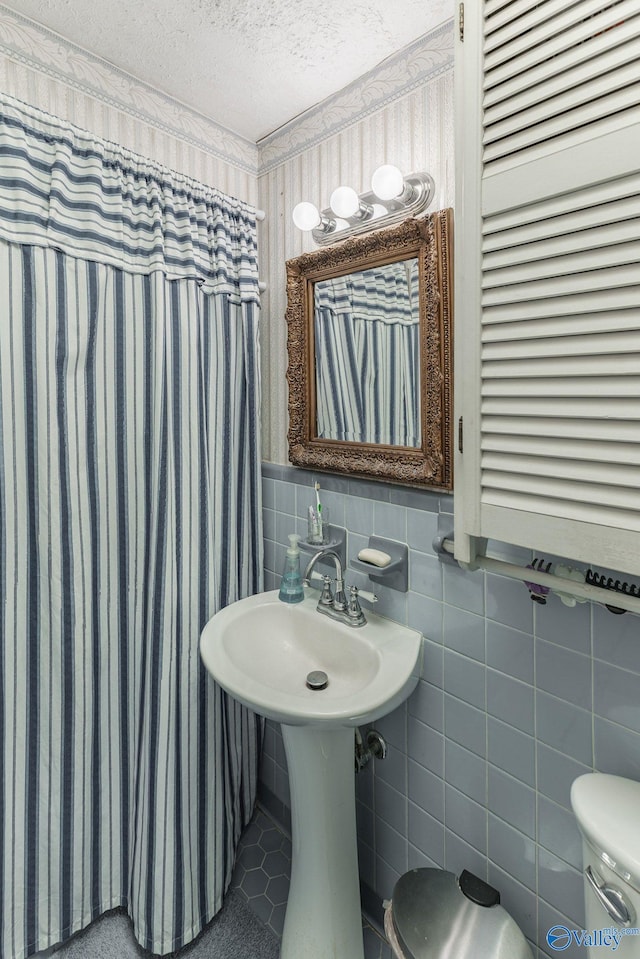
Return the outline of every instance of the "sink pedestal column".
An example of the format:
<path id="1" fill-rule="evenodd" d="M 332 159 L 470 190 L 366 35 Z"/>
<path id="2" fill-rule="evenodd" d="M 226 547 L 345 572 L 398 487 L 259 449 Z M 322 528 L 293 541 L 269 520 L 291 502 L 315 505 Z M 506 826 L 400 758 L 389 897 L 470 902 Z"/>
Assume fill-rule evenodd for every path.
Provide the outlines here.
<path id="1" fill-rule="evenodd" d="M 317 726 L 291 726 L 283 724 L 282 731 L 288 765 L 292 813 L 292 858 L 291 879 L 282 940 L 281 959 L 364 959 L 356 833 L 354 768 L 354 728 L 327 729 Z"/>

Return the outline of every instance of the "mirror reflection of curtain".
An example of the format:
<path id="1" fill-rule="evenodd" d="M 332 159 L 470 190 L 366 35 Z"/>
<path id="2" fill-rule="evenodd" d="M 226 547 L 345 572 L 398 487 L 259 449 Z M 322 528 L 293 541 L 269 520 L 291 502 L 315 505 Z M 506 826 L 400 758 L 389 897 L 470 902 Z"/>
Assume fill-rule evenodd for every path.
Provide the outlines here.
<path id="1" fill-rule="evenodd" d="M 414 447 L 421 446 L 419 360 L 418 261 L 413 259 L 318 282 L 314 287 L 315 327 L 317 436 L 326 439 Z"/>

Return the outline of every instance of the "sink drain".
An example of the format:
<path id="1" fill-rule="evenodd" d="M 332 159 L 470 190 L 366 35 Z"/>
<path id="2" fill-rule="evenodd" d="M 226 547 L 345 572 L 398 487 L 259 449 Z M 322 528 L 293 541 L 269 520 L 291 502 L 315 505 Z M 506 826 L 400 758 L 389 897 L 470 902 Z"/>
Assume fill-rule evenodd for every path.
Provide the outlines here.
<path id="1" fill-rule="evenodd" d="M 309 689 L 316 690 L 321 690 L 327 687 L 329 680 L 326 672 L 319 670 L 314 670 L 307 675 L 306 684 Z"/>

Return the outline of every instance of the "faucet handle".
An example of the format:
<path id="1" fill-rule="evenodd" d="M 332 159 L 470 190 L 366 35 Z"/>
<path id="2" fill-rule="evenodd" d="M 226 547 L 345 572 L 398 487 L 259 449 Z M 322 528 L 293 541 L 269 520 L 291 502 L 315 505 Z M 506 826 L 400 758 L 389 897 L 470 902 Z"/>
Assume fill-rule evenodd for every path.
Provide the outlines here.
<path id="1" fill-rule="evenodd" d="M 349 587 L 349 591 L 348 618 L 351 625 L 366 625 L 366 619 L 359 602 L 358 593 L 358 587 L 354 585 Z"/>
<path id="2" fill-rule="evenodd" d="M 320 606 L 332 607 L 334 600 L 331 587 L 331 578 L 328 574 L 323 577 L 323 589 L 318 604 Z"/>

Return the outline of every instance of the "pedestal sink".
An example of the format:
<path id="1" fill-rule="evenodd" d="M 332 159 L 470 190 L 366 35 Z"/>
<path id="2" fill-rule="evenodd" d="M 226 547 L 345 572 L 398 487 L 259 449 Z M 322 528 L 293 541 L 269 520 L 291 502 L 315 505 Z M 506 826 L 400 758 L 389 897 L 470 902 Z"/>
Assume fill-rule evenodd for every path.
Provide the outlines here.
<path id="1" fill-rule="evenodd" d="M 200 647 L 203 663 L 222 688 L 254 711 L 281 724 L 288 764 L 292 811 L 292 873 L 282 940 L 281 959 L 363 959 L 355 814 L 354 761 L 354 727 L 369 723 L 392 711 L 412 692 L 421 671 L 422 634 L 367 611 L 367 625 L 355 629 L 316 612 L 317 594 L 308 589 L 304 602 L 290 606 L 279 601 L 277 591 L 252 596 L 228 606 L 213 617 L 203 630 Z M 310 690 L 305 683 L 309 672 L 321 670 L 328 675 L 328 685 L 322 690 Z"/>

